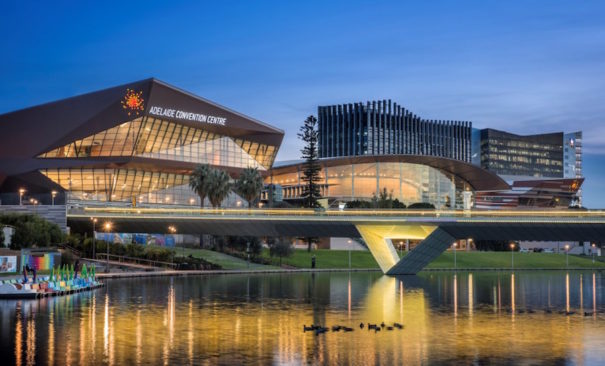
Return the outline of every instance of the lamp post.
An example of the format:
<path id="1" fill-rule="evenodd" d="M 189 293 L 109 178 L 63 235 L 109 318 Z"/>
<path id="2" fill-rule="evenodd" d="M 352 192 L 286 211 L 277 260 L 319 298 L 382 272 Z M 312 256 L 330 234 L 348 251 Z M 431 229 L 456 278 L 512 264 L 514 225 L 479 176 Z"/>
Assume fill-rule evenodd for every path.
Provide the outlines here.
<path id="1" fill-rule="evenodd" d="M 172 225 L 168 227 L 169 232 L 173 235 L 175 235 L 177 231 L 176 227 L 173 225 Z M 185 257 L 184 248 L 184 246 L 182 246 L 183 257 Z M 174 238 L 175 240 L 175 246 L 176 244 L 176 238 Z"/>
<path id="2" fill-rule="evenodd" d="M 568 258 L 569 248 L 570 248 L 569 244 L 567 244 L 565 245 L 566 257 L 566 268 L 568 268 Z"/>
<path id="3" fill-rule="evenodd" d="M 57 194 L 57 191 L 53 190 L 52 192 L 51 190 L 51 205 L 55 206 L 55 198 Z"/>
<path id="4" fill-rule="evenodd" d="M 109 271 L 109 242 L 107 242 L 106 247 L 106 273 L 110 272 Z M 104 224 L 106 232 L 108 234 L 111 229 L 111 224 L 112 223 L 108 222 Z"/>
<path id="5" fill-rule="evenodd" d="M 514 270 L 514 253 L 515 243 L 510 243 L 511 253 L 511 269 Z"/>
<path id="6" fill-rule="evenodd" d="M 247 261 L 247 268 L 251 267 L 250 266 L 250 243 L 249 240 L 246 244 Z"/>
<path id="7" fill-rule="evenodd" d="M 93 227 L 92 246 L 92 259 L 96 259 L 96 243 L 95 241 L 96 237 L 96 229 L 95 224 L 96 226 L 97 219 L 93 217 L 89 218 L 91 219 Z"/>
<path id="8" fill-rule="evenodd" d="M 348 253 L 349 265 L 349 269 L 350 271 L 352 267 L 351 266 L 351 246 L 352 242 L 350 238 L 348 241 Z"/>
<path id="9" fill-rule="evenodd" d="M 402 257 L 403 245 L 403 241 L 400 241 L 399 244 L 400 258 Z"/>
<path id="10" fill-rule="evenodd" d="M 594 265 L 595 261 L 595 251 L 596 245 L 597 244 L 593 243 L 591 245 L 592 262 Z"/>
<path id="11" fill-rule="evenodd" d="M 26 191 L 24 188 L 20 188 L 19 191 L 19 205 L 22 205 L 22 200 L 23 196 Z"/>
<path id="12" fill-rule="evenodd" d="M 457 263 L 456 250 L 457 244 L 455 241 L 452 245 L 454 254 L 454 261 L 455 267 L 455 271 L 457 271 Z"/>

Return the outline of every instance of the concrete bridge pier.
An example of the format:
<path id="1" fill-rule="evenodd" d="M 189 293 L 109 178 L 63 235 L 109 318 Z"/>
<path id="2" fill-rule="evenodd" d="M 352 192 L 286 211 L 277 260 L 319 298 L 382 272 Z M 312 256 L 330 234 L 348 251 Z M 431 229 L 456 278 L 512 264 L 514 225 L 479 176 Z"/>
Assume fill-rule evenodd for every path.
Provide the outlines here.
<path id="1" fill-rule="evenodd" d="M 426 250 L 433 247 L 431 245 L 426 246 L 427 249 L 422 249 L 425 238 L 429 237 L 437 228 L 436 226 L 423 224 L 390 224 L 386 225 L 366 224 L 359 224 L 355 227 L 366 243 L 373 256 L 384 273 L 393 274 L 415 274 L 435 257 L 428 258 Z M 404 259 L 409 257 L 416 252 L 421 256 L 415 255 L 411 268 L 420 268 L 411 273 L 403 273 L 401 268 L 398 266 L 403 260 L 400 259 L 390 239 L 402 239 L 423 240 L 419 246 L 410 252 Z M 427 262 L 421 265 L 420 259 L 426 258 Z M 389 272 L 396 268 L 400 270 L 392 273 Z M 436 257 L 444 250 L 440 250 Z M 403 264 L 406 266 L 411 264 Z"/>

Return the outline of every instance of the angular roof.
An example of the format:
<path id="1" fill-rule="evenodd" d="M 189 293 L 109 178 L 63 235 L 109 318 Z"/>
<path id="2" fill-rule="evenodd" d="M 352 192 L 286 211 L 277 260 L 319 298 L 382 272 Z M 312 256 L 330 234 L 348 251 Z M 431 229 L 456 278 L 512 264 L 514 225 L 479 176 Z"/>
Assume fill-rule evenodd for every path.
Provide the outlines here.
<path id="1" fill-rule="evenodd" d="M 279 148 L 284 135 L 284 131 L 153 78 L 142 80 L 15 111 L 0 115 L 0 185 L 10 176 L 29 174 L 43 168 L 78 166 L 102 162 L 104 159 L 54 159 L 46 161 L 37 157 L 44 153 L 133 120 L 141 116 L 148 116 L 207 131 L 216 134 L 272 146 Z M 111 157 L 111 161 L 129 160 L 121 157 Z"/>
<path id="2" fill-rule="evenodd" d="M 28 161 L 43 153 L 131 120 L 138 115 L 148 115 L 181 124 L 200 128 L 229 137 L 243 137 L 250 141 L 277 146 L 281 144 L 284 132 L 279 129 L 153 78 L 151 78 L 35 106 L 0 115 L 0 175 L 11 175 L 29 170 Z M 141 111 L 129 111 L 123 103 L 129 90 L 138 94 L 142 101 Z"/>

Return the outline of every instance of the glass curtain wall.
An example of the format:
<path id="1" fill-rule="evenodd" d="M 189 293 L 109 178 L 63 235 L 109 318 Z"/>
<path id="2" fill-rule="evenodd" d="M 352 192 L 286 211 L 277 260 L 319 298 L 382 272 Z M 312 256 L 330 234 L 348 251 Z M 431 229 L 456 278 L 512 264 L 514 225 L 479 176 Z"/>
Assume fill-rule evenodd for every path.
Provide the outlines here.
<path id="1" fill-rule="evenodd" d="M 376 194 L 386 188 L 387 192 L 407 205 L 418 202 L 424 202 L 431 203 L 439 208 L 447 208 L 462 207 L 462 191 L 472 189 L 467 182 L 456 176 L 425 165 L 406 163 L 386 162 L 379 162 L 375 163 L 352 164 L 330 167 L 323 167 L 322 172 L 323 197 L 347 201 L 359 199 L 364 200 L 369 200 Z M 284 199 L 294 199 L 299 198 L 301 183 L 298 178 L 298 173 L 287 173 L 273 177 L 273 183 L 281 185 L 284 190 Z"/>
<path id="2" fill-rule="evenodd" d="M 41 158 L 77 158 L 123 156 L 136 156 L 167 160 L 171 160 L 241 168 L 255 167 L 261 170 L 267 170 L 272 166 L 278 147 L 221 135 L 204 130 L 145 116 L 98 133 L 42 154 Z"/>

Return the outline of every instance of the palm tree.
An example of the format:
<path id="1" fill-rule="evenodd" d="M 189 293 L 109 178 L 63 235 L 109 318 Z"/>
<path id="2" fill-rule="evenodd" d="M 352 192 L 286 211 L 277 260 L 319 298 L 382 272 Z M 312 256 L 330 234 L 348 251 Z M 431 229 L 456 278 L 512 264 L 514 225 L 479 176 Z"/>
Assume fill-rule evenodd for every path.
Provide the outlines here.
<path id="1" fill-rule="evenodd" d="M 259 197 L 263 187 L 264 183 L 262 178 L 257 168 L 250 167 L 243 170 L 241 174 L 237 180 L 235 184 L 235 191 L 243 198 L 248 202 L 248 207 L 251 208 L 255 199 Z"/>
<path id="2" fill-rule="evenodd" d="M 220 207 L 221 203 L 229 194 L 231 190 L 230 178 L 228 174 L 224 171 L 216 169 L 213 169 L 210 177 L 209 184 L 208 197 L 213 207 Z"/>
<path id="3" fill-rule="evenodd" d="M 205 198 L 208 196 L 210 187 L 210 181 L 212 174 L 213 169 L 207 164 L 201 164 L 196 166 L 190 177 L 189 184 L 190 188 L 199 195 L 200 199 L 201 207 L 203 207 Z"/>

